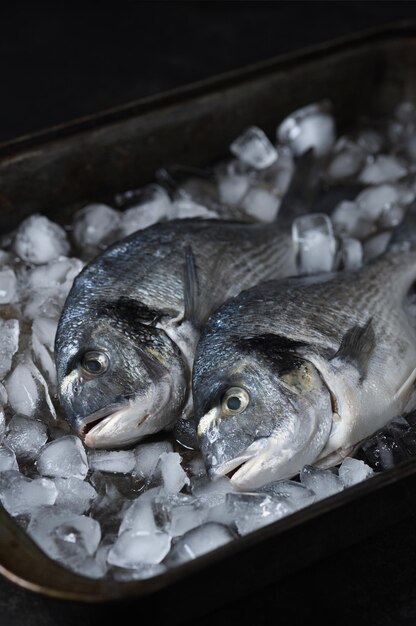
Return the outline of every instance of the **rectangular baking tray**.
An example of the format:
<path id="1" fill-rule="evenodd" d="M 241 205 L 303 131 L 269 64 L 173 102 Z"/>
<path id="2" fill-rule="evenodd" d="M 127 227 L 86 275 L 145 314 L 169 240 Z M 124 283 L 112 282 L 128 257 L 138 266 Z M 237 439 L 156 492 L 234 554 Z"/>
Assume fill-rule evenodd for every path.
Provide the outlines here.
<path id="1" fill-rule="evenodd" d="M 333 101 L 339 133 L 347 130 L 363 115 L 389 115 L 397 102 L 416 99 L 416 23 L 406 21 L 283 56 L 158 96 L 149 98 L 10 142 L 0 144 L 0 232 L 8 232 L 30 213 L 41 212 L 64 224 L 78 207 L 92 201 L 111 201 L 115 193 L 153 182 L 156 169 L 171 164 L 195 166 L 207 165 L 227 155 L 230 142 L 247 126 L 256 124 L 272 135 L 278 122 L 291 111 L 308 104 L 325 99 Z M 416 488 L 416 458 L 302 510 L 199 558 L 147 580 L 126 582 L 87 579 L 70 572 L 48 558 L 0 506 L 0 573 L 19 586 L 69 603 L 98 605 L 103 614 L 112 606 L 152 611 L 152 619 L 167 618 L 173 624 L 180 618 L 171 608 L 185 593 L 187 609 L 193 616 L 275 581 L 414 515 L 414 496 Z"/>

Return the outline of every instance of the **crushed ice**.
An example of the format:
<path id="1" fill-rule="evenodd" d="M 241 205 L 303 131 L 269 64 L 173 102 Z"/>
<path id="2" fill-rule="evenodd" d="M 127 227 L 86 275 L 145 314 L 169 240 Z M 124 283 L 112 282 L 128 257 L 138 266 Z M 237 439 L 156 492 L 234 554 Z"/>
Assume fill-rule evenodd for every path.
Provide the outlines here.
<path id="1" fill-rule="evenodd" d="M 227 476 L 212 482 L 207 475 L 200 455 L 168 437 L 140 443 L 130 450 L 106 451 L 86 449 L 61 418 L 56 397 L 56 376 L 53 352 L 58 318 L 73 281 L 84 265 L 100 251 L 119 239 L 161 221 L 186 218 L 223 219 L 268 222 L 278 219 L 281 201 L 290 184 L 298 156 L 312 147 L 318 159 L 318 176 L 324 190 L 342 189 L 327 206 L 293 219 L 292 230 L 300 274 L 355 269 L 385 251 L 394 227 L 402 221 L 408 205 L 415 200 L 416 110 L 411 102 L 400 103 L 389 119 L 364 122 L 351 134 L 338 135 L 331 103 L 323 101 L 293 112 L 280 122 L 274 136 L 255 126 L 247 128 L 231 143 L 228 158 L 208 170 L 162 169 L 155 173 L 155 184 L 120 192 L 107 204 L 96 202 L 80 208 L 65 228 L 42 214 L 30 215 L 16 230 L 0 239 L 0 503 L 48 555 L 68 568 L 89 577 L 134 580 L 148 578 L 196 558 L 347 489 L 416 455 L 416 415 L 396 417 L 388 426 L 362 442 L 353 455 L 331 469 L 306 465 L 296 478 L 273 482 L 253 492 L 237 493 Z M 416 315 L 416 296 L 409 301 L 409 313 Z M 353 195 L 341 192 L 349 185 L 357 190 Z"/>

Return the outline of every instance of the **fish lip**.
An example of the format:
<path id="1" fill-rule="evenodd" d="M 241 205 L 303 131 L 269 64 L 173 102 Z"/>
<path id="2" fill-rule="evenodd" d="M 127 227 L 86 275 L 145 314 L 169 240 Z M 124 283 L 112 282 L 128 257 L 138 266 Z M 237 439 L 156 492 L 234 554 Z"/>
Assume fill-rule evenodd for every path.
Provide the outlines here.
<path id="1" fill-rule="evenodd" d="M 81 437 L 84 439 L 96 426 L 100 424 L 106 419 L 118 411 L 127 407 L 129 403 L 127 401 L 106 406 L 82 418 L 76 418 L 76 429 Z"/>
<path id="2" fill-rule="evenodd" d="M 114 438 L 114 432 L 110 437 L 108 431 L 114 421 L 116 432 L 121 418 L 134 416 L 134 423 L 135 429 L 145 427 L 149 419 L 157 419 L 169 404 L 172 394 L 171 390 L 170 377 L 164 383 L 165 391 L 162 395 L 162 402 L 155 404 L 153 398 L 147 398 L 131 396 L 121 401 L 98 410 L 78 421 L 80 434 L 86 446 L 93 448 L 103 448 L 108 449 L 122 447 L 140 439 L 158 430 L 148 430 L 144 434 L 130 438 L 126 434 L 126 430 L 119 429 Z"/>
<path id="3" fill-rule="evenodd" d="M 232 482 L 235 477 L 237 478 L 244 466 L 262 452 L 268 444 L 267 438 L 263 438 L 254 442 L 240 454 L 229 461 L 227 461 L 218 466 L 210 468 L 210 474 L 213 479 L 219 478 L 225 476 L 229 476 Z"/>

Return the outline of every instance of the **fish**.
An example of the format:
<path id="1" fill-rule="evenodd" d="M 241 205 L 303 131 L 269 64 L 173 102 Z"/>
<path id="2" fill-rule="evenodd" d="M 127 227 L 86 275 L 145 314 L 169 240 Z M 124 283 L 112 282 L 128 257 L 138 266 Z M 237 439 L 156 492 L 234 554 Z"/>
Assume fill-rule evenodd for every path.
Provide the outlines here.
<path id="1" fill-rule="evenodd" d="M 87 264 L 76 278 L 64 304 L 58 325 L 55 343 L 55 357 L 59 403 L 66 419 L 87 446 L 95 448 L 115 448 L 128 446 L 162 430 L 171 430 L 178 420 L 188 420 L 192 412 L 191 375 L 195 350 L 201 329 L 211 313 L 227 299 L 263 280 L 296 274 L 296 255 L 292 240 L 289 216 L 292 208 L 303 212 L 312 197 L 304 178 L 316 167 L 313 151 L 309 151 L 298 160 L 288 191 L 282 200 L 279 214 L 283 218 L 271 224 L 213 219 L 180 219 L 158 223 L 136 232 L 110 246 Z"/>
<path id="2" fill-rule="evenodd" d="M 236 489 L 245 491 L 259 488 L 273 481 L 296 477 L 305 465 L 332 467 L 353 451 L 357 444 L 386 424 L 397 415 L 415 408 L 416 352 L 416 322 L 405 303 L 416 279 L 416 253 L 412 247 L 397 244 L 359 269 L 268 281 L 243 291 L 223 304 L 210 318 L 201 334 L 194 361 L 192 388 L 196 429 L 200 450 L 209 475 L 214 479 L 227 475 Z"/>

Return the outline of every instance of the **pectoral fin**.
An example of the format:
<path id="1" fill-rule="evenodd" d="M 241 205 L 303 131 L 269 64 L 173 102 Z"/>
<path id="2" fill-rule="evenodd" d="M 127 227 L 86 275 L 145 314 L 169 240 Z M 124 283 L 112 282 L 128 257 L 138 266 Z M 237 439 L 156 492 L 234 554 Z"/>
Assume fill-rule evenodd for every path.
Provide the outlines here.
<path id="1" fill-rule="evenodd" d="M 364 380 L 367 374 L 368 364 L 376 344 L 376 340 L 371 317 L 364 326 L 355 325 L 344 334 L 339 349 L 331 360 L 338 360 L 350 363 L 359 371 L 360 377 L 360 383 Z"/>

